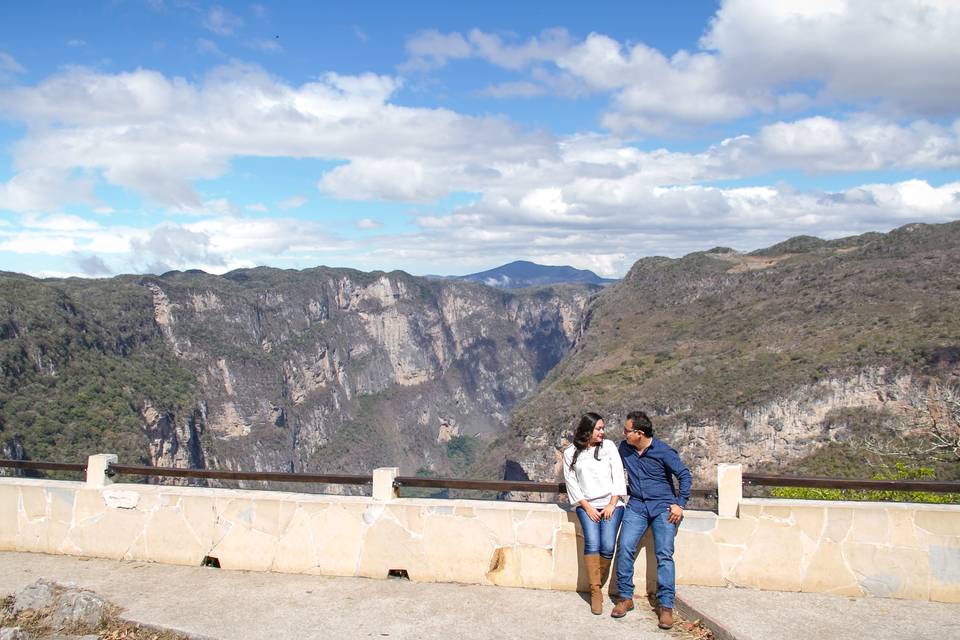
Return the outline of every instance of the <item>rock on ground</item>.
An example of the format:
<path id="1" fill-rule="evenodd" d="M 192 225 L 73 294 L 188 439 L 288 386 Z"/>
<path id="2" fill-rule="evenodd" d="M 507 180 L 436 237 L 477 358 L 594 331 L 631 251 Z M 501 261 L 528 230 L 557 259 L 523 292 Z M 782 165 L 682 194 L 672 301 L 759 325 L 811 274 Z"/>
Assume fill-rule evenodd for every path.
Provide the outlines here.
<path id="1" fill-rule="evenodd" d="M 46 623 L 52 628 L 58 630 L 79 626 L 96 628 L 108 613 L 109 607 L 107 601 L 90 591 L 64 586 L 41 579 L 14 594 L 12 610 L 15 615 L 26 610 L 49 610 Z"/>

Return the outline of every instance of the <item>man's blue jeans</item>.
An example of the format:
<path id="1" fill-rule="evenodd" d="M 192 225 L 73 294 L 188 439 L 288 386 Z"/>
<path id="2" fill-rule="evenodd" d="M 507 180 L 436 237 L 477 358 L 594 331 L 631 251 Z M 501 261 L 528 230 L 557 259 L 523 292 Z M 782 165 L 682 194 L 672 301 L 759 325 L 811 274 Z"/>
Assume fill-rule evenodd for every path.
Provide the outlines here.
<path id="1" fill-rule="evenodd" d="M 584 555 L 598 554 L 607 559 L 613 558 L 618 530 L 626 507 L 617 507 L 608 521 L 601 517 L 600 522 L 593 522 L 582 507 L 577 507 L 576 512 L 580 522 L 584 540 Z"/>
<path id="2" fill-rule="evenodd" d="M 650 519 L 645 509 L 641 513 L 627 506 L 624 515 L 616 564 L 617 568 L 617 584 L 620 598 L 633 598 L 634 588 L 634 563 L 638 544 L 649 525 L 653 530 L 654 550 L 657 562 L 657 597 L 659 605 L 664 608 L 673 608 L 675 592 L 675 567 L 673 559 L 674 541 L 678 526 L 668 522 L 669 510 Z"/>

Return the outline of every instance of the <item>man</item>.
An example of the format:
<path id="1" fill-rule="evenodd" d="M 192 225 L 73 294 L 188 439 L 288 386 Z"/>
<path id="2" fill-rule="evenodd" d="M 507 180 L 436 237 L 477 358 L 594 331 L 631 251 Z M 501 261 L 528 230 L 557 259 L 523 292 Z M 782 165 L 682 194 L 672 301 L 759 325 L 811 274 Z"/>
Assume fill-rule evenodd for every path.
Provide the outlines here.
<path id="1" fill-rule="evenodd" d="M 634 608 L 634 562 L 638 543 L 648 527 L 652 527 L 657 568 L 658 627 L 669 630 L 673 624 L 673 608 L 675 592 L 674 539 L 691 491 L 692 476 L 675 450 L 660 440 L 653 437 L 653 427 L 650 419 L 642 410 L 629 413 L 623 426 L 625 439 L 618 447 L 627 475 L 629 500 L 622 522 L 617 559 L 617 582 L 620 598 L 610 615 L 618 619 Z M 672 477 L 676 477 L 679 484 L 679 495 L 675 494 Z"/>

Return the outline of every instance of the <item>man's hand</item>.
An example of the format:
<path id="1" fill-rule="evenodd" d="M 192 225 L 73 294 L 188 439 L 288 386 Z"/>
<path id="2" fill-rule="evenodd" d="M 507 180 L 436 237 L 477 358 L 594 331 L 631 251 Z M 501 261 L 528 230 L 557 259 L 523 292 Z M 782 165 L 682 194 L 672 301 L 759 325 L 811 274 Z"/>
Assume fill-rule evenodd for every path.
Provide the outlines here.
<path id="1" fill-rule="evenodd" d="M 671 524 L 679 524 L 683 517 L 683 508 L 676 504 L 672 504 L 669 509 L 668 522 Z"/>

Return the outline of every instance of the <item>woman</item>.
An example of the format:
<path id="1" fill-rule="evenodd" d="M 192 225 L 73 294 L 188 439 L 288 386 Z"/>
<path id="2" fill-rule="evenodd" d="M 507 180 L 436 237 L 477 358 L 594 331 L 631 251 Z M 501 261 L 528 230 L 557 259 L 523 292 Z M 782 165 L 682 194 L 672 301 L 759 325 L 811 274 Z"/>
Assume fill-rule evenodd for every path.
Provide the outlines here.
<path id="1" fill-rule="evenodd" d="M 621 500 L 627 493 L 623 465 L 616 446 L 613 442 L 604 439 L 604 420 L 598 413 L 589 412 L 582 417 L 575 432 L 573 444 L 564 451 L 563 458 L 567 496 L 580 521 L 584 539 L 584 557 L 591 593 L 591 612 L 598 615 L 602 613 L 603 599 L 601 587 L 607 576 L 613 556 L 618 531 L 623 515 L 623 504 Z"/>

